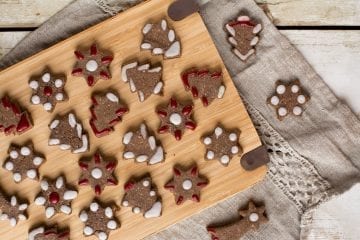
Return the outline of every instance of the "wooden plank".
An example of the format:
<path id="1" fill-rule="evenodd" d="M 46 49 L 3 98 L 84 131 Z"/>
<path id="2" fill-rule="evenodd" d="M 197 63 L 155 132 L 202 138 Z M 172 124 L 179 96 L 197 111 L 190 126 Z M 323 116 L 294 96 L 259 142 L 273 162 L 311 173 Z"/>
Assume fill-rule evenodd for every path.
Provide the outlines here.
<path id="1" fill-rule="evenodd" d="M 17 45 L 16 44 L 20 42 L 29 32 L 25 32 L 0 32 L 0 58 L 6 54 L 13 48 Z"/>
<path id="2" fill-rule="evenodd" d="M 140 239 L 150 234 L 155 233 L 218 202 L 227 198 L 259 181 L 266 174 L 266 166 L 247 173 L 239 164 L 239 157 L 234 158 L 228 167 L 222 167 L 218 161 L 204 161 L 205 149 L 199 140 L 202 135 L 212 130 L 219 122 L 228 128 L 239 128 L 242 132 L 239 141 L 245 152 L 250 151 L 261 144 L 254 127 L 228 74 L 200 16 L 196 14 L 180 22 L 170 22 L 182 43 L 182 58 L 163 61 L 165 86 L 164 97 L 155 96 L 143 103 L 139 103 L 137 95 L 130 92 L 129 86 L 120 80 L 120 66 L 131 59 L 138 58 L 143 61 L 150 58 L 154 61 L 160 62 L 162 57 L 152 57 L 149 52 L 139 52 L 139 46 L 142 38 L 141 29 L 150 18 L 154 22 L 164 16 L 171 0 L 158 0 L 145 3 L 89 29 L 1 72 L 0 77 L 1 86 L 0 95 L 7 93 L 19 100 L 20 104 L 30 110 L 35 123 L 34 129 L 18 137 L 5 137 L 0 134 L 0 159 L 5 159 L 7 146 L 13 141 L 20 143 L 30 139 L 34 141 L 36 149 L 46 155 L 48 161 L 40 169 L 41 175 L 53 177 L 64 172 L 71 185 L 76 185 L 80 172 L 77 162 L 79 157 L 55 147 L 49 147 L 47 143 L 49 134 L 48 123 L 58 114 L 64 114 L 72 109 L 82 121 L 89 134 L 92 154 L 98 147 L 108 155 L 116 157 L 119 161 L 116 174 L 119 180 L 119 186 L 106 188 L 100 199 L 106 202 L 112 200 L 119 203 L 124 194 L 123 185 L 133 175 L 140 176 L 149 172 L 157 187 L 163 203 L 163 215 L 156 219 L 146 220 L 140 215 L 133 214 L 130 208 L 122 207 L 116 215 L 122 224 L 121 229 L 112 233 L 110 239 Z M 200 101 L 194 101 L 195 117 L 199 127 L 193 133 L 187 132 L 179 143 L 170 135 L 158 135 L 166 151 L 167 157 L 164 163 L 152 166 L 122 160 L 122 137 L 129 128 L 136 126 L 145 120 L 150 129 L 157 129 L 160 121 L 154 112 L 156 106 L 165 104 L 173 94 L 179 99 L 190 100 L 190 94 L 186 92 L 180 79 L 180 73 L 192 66 L 223 69 L 224 81 L 227 88 L 224 98 L 216 101 L 207 108 L 203 107 Z M 92 92 L 101 91 L 109 88 L 117 92 L 130 108 L 122 123 L 116 126 L 116 131 L 110 135 L 99 139 L 94 136 L 89 126 L 89 118 L 90 96 Z M 73 52 L 80 45 L 89 45 L 95 40 L 104 48 L 108 48 L 116 55 L 111 67 L 113 75 L 112 80 L 99 82 L 95 87 L 89 88 L 83 79 L 75 78 L 70 75 L 75 59 Z M 31 75 L 41 73 L 46 65 L 55 71 L 68 73 L 67 90 L 70 97 L 69 102 L 58 105 L 52 114 L 45 113 L 42 107 L 28 104 L 32 93 L 27 85 Z M 201 174 L 209 179 L 210 184 L 201 192 L 201 203 L 186 202 L 180 206 L 176 206 L 173 194 L 161 187 L 172 177 L 172 169 L 175 164 L 190 166 L 194 161 L 198 164 Z M 1 168 L 0 181 L 2 186 L 7 186 L 5 190 L 19 192 L 32 202 L 29 209 L 30 220 L 21 223 L 15 228 L 10 228 L 8 222 L 0 221 L 0 234 L 3 239 L 24 239 L 29 228 L 37 223 L 46 222 L 43 208 L 34 205 L 33 200 L 39 190 L 39 185 L 27 180 L 20 184 L 15 184 L 10 173 Z M 60 214 L 53 218 L 52 222 L 58 222 L 62 226 L 70 224 L 72 239 L 83 239 L 82 232 L 83 226 L 78 217 L 79 211 L 88 205 L 94 197 L 93 191 L 89 188 L 80 187 L 80 195 L 73 203 L 73 214 L 69 217 Z"/>

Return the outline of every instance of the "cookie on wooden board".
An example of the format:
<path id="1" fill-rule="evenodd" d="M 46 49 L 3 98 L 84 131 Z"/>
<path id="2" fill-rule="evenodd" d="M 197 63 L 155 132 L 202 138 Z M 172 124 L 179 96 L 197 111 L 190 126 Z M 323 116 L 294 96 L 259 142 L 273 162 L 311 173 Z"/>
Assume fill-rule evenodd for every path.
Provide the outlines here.
<path id="1" fill-rule="evenodd" d="M 161 95 L 163 88 L 164 84 L 162 80 L 162 67 L 160 66 L 151 68 L 149 64 L 144 64 L 139 66 L 139 62 L 133 62 L 122 66 L 122 80 L 129 83 L 131 92 L 137 92 L 138 96 L 140 102 L 144 102 L 147 99 L 152 95 Z"/>
<path id="2" fill-rule="evenodd" d="M 15 227 L 19 221 L 20 220 L 25 220 L 29 217 L 27 217 L 27 213 L 28 203 L 24 201 L 20 201 L 18 197 L 19 196 L 13 195 L 10 197 L 6 196 L 4 192 L 0 191 L 0 220 L 8 220 L 11 226 Z"/>
<path id="3" fill-rule="evenodd" d="M 125 207 L 132 207 L 132 211 L 136 214 L 142 213 L 145 218 L 151 218 L 160 217 L 162 212 L 162 204 L 157 192 L 153 186 L 151 177 L 145 177 L 139 180 L 131 180 L 127 182 L 124 186 L 125 194 L 122 200 L 122 205 Z"/>
<path id="4" fill-rule="evenodd" d="M 151 50 L 153 55 L 163 55 L 164 59 L 168 59 L 180 57 L 181 53 L 181 45 L 179 40 L 178 40 L 174 30 L 169 28 L 167 20 L 163 19 L 157 23 L 147 23 L 142 30 L 143 38 L 141 46 L 141 50 Z"/>
<path id="5" fill-rule="evenodd" d="M 39 180 L 39 174 L 38 169 L 46 160 L 38 154 L 34 152 L 34 148 L 32 143 L 21 146 L 18 146 L 13 144 L 9 147 L 8 151 L 9 157 L 4 161 L 3 168 L 13 173 L 13 180 L 18 183 L 27 178 L 34 180 Z"/>
<path id="6" fill-rule="evenodd" d="M 26 110 L 22 110 L 19 106 L 18 104 L 11 100 L 8 96 L 5 96 L 1 98 L 0 103 L 0 132 L 4 132 L 6 136 L 7 135 L 14 134 L 19 135 L 23 133 L 32 128 L 32 125 L 30 115 Z"/>
<path id="7" fill-rule="evenodd" d="M 28 235 L 28 240 L 70 240 L 70 234 L 69 230 L 59 230 L 56 226 L 50 227 L 45 226 L 41 226 L 31 230 Z"/>

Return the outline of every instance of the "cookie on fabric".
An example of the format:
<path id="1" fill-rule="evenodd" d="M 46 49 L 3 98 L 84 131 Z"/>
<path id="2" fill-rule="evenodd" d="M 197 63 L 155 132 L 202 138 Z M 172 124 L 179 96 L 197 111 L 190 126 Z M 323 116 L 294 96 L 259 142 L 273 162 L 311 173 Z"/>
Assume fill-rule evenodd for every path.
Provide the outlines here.
<path id="1" fill-rule="evenodd" d="M 89 150 L 89 142 L 88 138 L 87 133 L 84 132 L 82 124 L 76 118 L 75 114 L 71 113 L 66 114 L 61 116 L 54 117 L 56 118 L 50 123 L 49 127 L 51 131 L 51 134 L 49 138 L 48 145 L 51 146 L 58 145 L 61 150 L 69 150 L 73 153 L 81 153 L 85 152 Z"/>
<path id="2" fill-rule="evenodd" d="M 114 216 L 117 210 L 116 206 L 114 205 L 103 206 L 99 201 L 94 200 L 88 208 L 82 210 L 79 215 L 80 220 L 85 224 L 83 231 L 83 235 L 86 237 L 96 235 L 99 240 L 107 240 L 111 232 L 119 228 L 120 228 L 120 224 Z"/>
<path id="3" fill-rule="evenodd" d="M 141 46 L 141 50 L 151 50 L 153 55 L 163 55 L 164 59 L 168 59 L 180 57 L 181 53 L 181 45 L 179 40 L 178 40 L 174 30 L 169 28 L 168 23 L 164 18 L 160 22 L 156 23 L 147 23 L 142 30 L 143 38 Z"/>
<path id="4" fill-rule="evenodd" d="M 215 99 L 219 99 L 223 98 L 226 89 L 223 82 L 223 77 L 221 72 L 211 72 L 208 70 L 201 70 L 193 69 L 189 70 L 182 74 L 182 80 L 186 91 L 190 91 L 195 99 L 200 98 L 204 106 L 206 107 L 212 103 Z"/>
<path id="5" fill-rule="evenodd" d="M 0 193 L 0 220 L 7 220 L 9 221 L 11 226 L 15 227 L 20 220 L 24 221 L 28 218 L 27 213 L 28 203 L 24 201 L 20 201 L 18 197 L 19 196 L 13 195 L 10 197 L 6 196 L 1 190 Z"/>
<path id="6" fill-rule="evenodd" d="M 304 90 L 302 89 L 301 84 L 299 80 L 297 80 L 290 82 L 286 83 L 281 81 L 276 81 L 275 92 L 266 102 L 275 108 L 278 119 L 281 121 L 287 116 L 291 114 L 295 116 L 301 116 L 304 111 L 304 105 L 310 100 L 310 96 L 306 94 Z"/>
<path id="7" fill-rule="evenodd" d="M 38 170 L 41 165 L 45 162 L 45 159 L 38 154 L 34 152 L 34 148 L 32 143 L 21 146 L 18 146 L 13 144 L 9 147 L 8 151 L 9 157 L 4 161 L 3 168 L 13 173 L 13 180 L 18 183 L 27 178 L 34 180 L 39 180 L 39 174 Z"/>
<path id="8" fill-rule="evenodd" d="M 202 177 L 199 176 L 199 172 L 198 167 L 195 165 L 187 169 L 183 169 L 178 167 L 174 167 L 173 170 L 174 176 L 173 174 L 173 179 L 168 182 L 164 187 L 166 189 L 170 191 L 174 194 L 176 205 L 180 205 L 187 200 L 191 200 L 195 202 L 200 202 L 200 195 L 201 189 L 208 185 L 208 181 Z"/>
<path id="9" fill-rule="evenodd" d="M 92 160 L 82 159 L 78 162 L 81 169 L 81 175 L 78 184 L 81 186 L 85 186 L 89 185 L 93 188 L 95 193 L 98 197 L 102 192 L 106 186 L 113 186 L 117 185 L 118 181 L 116 179 L 114 175 L 114 171 L 117 165 L 117 160 L 104 160 L 102 154 L 98 150 L 91 159 Z"/>
<path id="10" fill-rule="evenodd" d="M 31 230 L 28 235 L 28 240 L 70 240 L 70 234 L 69 230 L 64 230 L 60 231 L 56 226 L 52 227 L 41 226 Z"/>
<path id="11" fill-rule="evenodd" d="M 123 156 L 124 159 L 135 159 L 136 162 L 139 163 L 147 162 L 147 164 L 151 165 L 159 163 L 164 161 L 164 150 L 161 144 L 157 144 L 158 140 L 153 135 L 149 135 L 147 127 L 143 122 L 137 131 L 129 131 L 124 134 L 123 141 L 124 147 L 125 145 Z"/>
<path id="12" fill-rule="evenodd" d="M 32 77 L 29 83 L 29 87 L 32 89 L 32 95 L 30 101 L 32 104 L 37 105 L 42 104 L 44 109 L 48 112 L 52 112 L 55 108 L 56 104 L 59 102 L 63 102 L 69 99 L 65 91 L 64 87 L 66 83 L 66 77 L 63 75 L 53 75 L 50 71 L 46 71 L 40 76 Z"/>
<path id="13" fill-rule="evenodd" d="M 100 138 L 109 134 L 114 131 L 114 126 L 122 121 L 122 116 L 129 111 L 128 107 L 122 102 L 118 96 L 111 92 L 106 92 L 108 93 L 94 94 L 92 97 L 92 105 L 90 109 L 91 113 L 90 125 L 96 137 Z"/>
<path id="14" fill-rule="evenodd" d="M 133 213 L 137 214 L 142 213 L 145 218 L 153 218 L 160 217 L 162 212 L 162 204 L 157 192 L 152 184 L 152 179 L 149 177 L 145 177 L 139 180 L 131 180 L 127 182 L 124 186 L 125 194 L 122 200 L 122 206 L 127 207 L 132 207 Z"/>
<path id="15" fill-rule="evenodd" d="M 227 24 L 225 26 L 226 31 L 231 35 L 228 40 L 233 47 L 233 53 L 243 61 L 246 61 L 251 55 L 255 54 L 255 47 L 259 41 L 258 33 L 262 30 L 262 25 L 250 19 L 250 17 L 245 15 L 240 15 L 236 20 L 232 20 Z"/>
<path id="16" fill-rule="evenodd" d="M 122 67 L 122 80 L 129 83 L 131 92 L 137 92 L 138 96 L 140 102 L 144 102 L 147 99 L 152 95 L 162 95 L 162 92 L 164 84 L 162 80 L 162 66 L 156 67 L 150 67 L 150 64 L 139 65 L 138 62 L 133 62 L 128 64 L 127 64 Z"/>
<path id="17" fill-rule="evenodd" d="M 175 136 L 175 139 L 179 141 L 182 137 L 184 132 L 186 129 L 195 130 L 197 126 L 195 122 L 191 118 L 193 111 L 193 105 L 191 104 L 186 105 L 179 102 L 173 97 L 172 97 L 169 102 L 167 106 L 158 107 L 156 112 L 160 119 L 160 126 L 157 132 L 161 134 L 165 133 L 169 133 Z"/>
<path id="18" fill-rule="evenodd" d="M 40 184 L 41 190 L 36 197 L 34 201 L 36 205 L 40 206 L 44 206 L 45 210 L 45 214 L 47 218 L 51 218 L 58 213 L 63 213 L 69 216 L 72 212 L 72 208 L 71 205 L 72 201 L 78 196 L 78 192 L 75 190 L 67 186 L 66 179 L 62 176 L 60 176 L 55 179 L 43 178 Z"/>
<path id="19" fill-rule="evenodd" d="M 4 132 L 6 136 L 7 135 L 14 134 L 19 135 L 23 133 L 32 128 L 32 125 L 30 115 L 26 110 L 22 110 L 17 103 L 13 102 L 8 96 L 5 96 L 1 98 L 0 103 L 0 132 Z"/>
<path id="20" fill-rule="evenodd" d="M 238 211 L 239 212 L 241 219 L 235 222 L 231 223 L 227 225 L 215 227 L 208 227 L 207 230 L 210 234 L 213 240 L 222 240 L 239 239 L 243 236 L 249 231 L 254 231 L 259 229 L 260 225 L 266 223 L 268 220 L 265 213 L 265 206 L 257 207 L 251 200 L 248 204 L 248 209 Z"/>
<path id="21" fill-rule="evenodd" d="M 206 150 L 205 155 L 205 160 L 212 160 L 216 159 L 224 166 L 228 166 L 228 165 L 233 157 L 242 154 L 242 150 L 239 144 L 240 130 L 228 130 L 218 125 L 214 130 L 212 134 L 207 136 L 202 137 L 202 142 L 205 146 Z"/>
<path id="22" fill-rule="evenodd" d="M 111 79 L 111 75 L 109 67 L 112 61 L 113 61 L 113 57 L 110 53 L 103 51 L 98 48 L 96 44 L 92 44 L 90 49 L 82 50 L 77 49 L 74 53 L 77 61 L 72 71 L 73 76 L 83 77 L 87 82 L 88 86 L 94 86 L 99 79 L 107 80 Z"/>

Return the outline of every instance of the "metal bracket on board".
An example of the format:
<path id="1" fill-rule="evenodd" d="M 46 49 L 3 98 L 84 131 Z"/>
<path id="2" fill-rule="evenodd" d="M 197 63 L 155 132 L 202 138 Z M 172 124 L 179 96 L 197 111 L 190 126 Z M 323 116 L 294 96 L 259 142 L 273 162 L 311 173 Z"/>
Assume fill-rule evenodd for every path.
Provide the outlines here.
<path id="1" fill-rule="evenodd" d="M 168 11 L 168 15 L 171 19 L 175 21 L 179 21 L 196 12 L 200 12 L 200 7 L 210 1 L 211 0 L 177 0 L 169 6 Z"/>
<path id="2" fill-rule="evenodd" d="M 249 171 L 255 170 L 257 168 L 262 166 L 266 164 L 270 161 L 269 155 L 267 149 L 263 144 L 262 146 L 258 147 L 255 149 L 243 155 L 240 161 L 241 166 L 246 170 Z"/>

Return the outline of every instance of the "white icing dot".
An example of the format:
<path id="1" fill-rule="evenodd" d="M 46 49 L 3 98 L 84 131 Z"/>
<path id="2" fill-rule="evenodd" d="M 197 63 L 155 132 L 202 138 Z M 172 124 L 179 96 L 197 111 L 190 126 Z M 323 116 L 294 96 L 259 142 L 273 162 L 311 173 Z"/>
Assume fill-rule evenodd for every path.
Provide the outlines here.
<path id="1" fill-rule="evenodd" d="M 11 206 L 16 206 L 17 202 L 17 200 L 15 196 L 13 196 L 12 195 L 11 200 L 10 202 Z"/>
<path id="2" fill-rule="evenodd" d="M 6 214 L 0 214 L 0 220 L 7 220 L 8 219 L 8 215 Z"/>
<path id="3" fill-rule="evenodd" d="M 303 111 L 301 107 L 297 106 L 296 105 L 293 109 L 293 114 L 297 116 L 301 115 Z"/>
<path id="4" fill-rule="evenodd" d="M 8 161 L 7 163 L 6 161 L 5 168 L 6 169 L 9 171 L 12 171 L 14 167 L 14 165 L 11 161 Z"/>
<path id="5" fill-rule="evenodd" d="M 39 157 L 34 157 L 33 162 L 33 164 L 37 166 L 41 165 L 42 161 L 43 163 L 43 158 Z"/>
<path id="6" fill-rule="evenodd" d="M 63 93 L 57 93 L 55 96 L 56 100 L 59 101 L 63 101 L 64 100 L 64 96 Z"/>
<path id="7" fill-rule="evenodd" d="M 157 201 L 159 202 L 155 202 L 151 208 L 147 211 L 145 212 L 144 217 L 148 219 L 148 218 L 152 218 L 161 216 L 162 209 L 162 205 L 161 202 Z"/>
<path id="8" fill-rule="evenodd" d="M 139 212 L 141 211 L 139 207 L 135 207 L 132 209 L 135 214 L 141 213 Z"/>
<path id="9" fill-rule="evenodd" d="M 39 205 L 44 205 L 46 201 L 47 200 L 43 197 L 37 197 L 35 200 L 35 204 L 41 206 Z"/>
<path id="10" fill-rule="evenodd" d="M 34 94 L 31 98 L 32 105 L 33 104 L 35 105 L 40 104 L 41 101 L 39 96 L 35 95 Z"/>
<path id="11" fill-rule="evenodd" d="M 212 143 L 212 141 L 210 137 L 206 137 L 203 141 L 205 145 L 208 145 Z"/>
<path id="12" fill-rule="evenodd" d="M 84 231 L 83 231 L 86 236 L 92 235 L 94 231 L 93 228 L 89 227 L 90 226 L 85 226 Z"/>
<path id="13" fill-rule="evenodd" d="M 224 94 L 226 89 L 224 85 L 221 85 L 218 90 L 218 95 L 216 96 L 220 99 L 223 98 Z"/>
<path id="14" fill-rule="evenodd" d="M 278 87 L 277 85 L 276 92 L 279 94 L 284 94 L 286 90 L 286 87 L 283 85 L 279 85 Z"/>
<path id="15" fill-rule="evenodd" d="M 15 227 L 17 223 L 17 220 L 14 218 L 10 218 L 10 225 L 13 227 Z"/>
<path id="16" fill-rule="evenodd" d="M 144 180 L 142 183 L 144 187 L 145 186 L 146 187 L 150 185 L 150 182 L 148 180 Z"/>
<path id="17" fill-rule="evenodd" d="M 56 188 L 60 189 L 64 185 L 64 181 L 63 176 L 62 178 L 61 176 L 57 178 L 56 181 L 55 186 L 56 184 Z"/>
<path id="18" fill-rule="evenodd" d="M 176 113 L 173 113 L 171 114 L 169 119 L 172 124 L 176 125 L 180 125 L 182 123 L 182 119 L 180 114 Z"/>
<path id="19" fill-rule="evenodd" d="M 51 218 L 55 213 L 55 211 L 54 207 L 48 207 L 47 209 L 46 207 L 45 213 L 47 218 Z"/>
<path id="20" fill-rule="evenodd" d="M 27 176 L 31 179 L 35 179 L 37 175 L 37 172 L 33 169 L 29 169 L 31 170 L 28 170 L 26 174 L 27 174 Z"/>
<path id="21" fill-rule="evenodd" d="M 128 132 L 124 135 L 123 139 L 123 143 L 126 145 L 129 144 L 133 135 L 133 133 L 132 132 Z"/>
<path id="22" fill-rule="evenodd" d="M 297 102 L 301 104 L 304 104 L 306 101 L 306 99 L 304 95 L 299 95 L 297 98 Z"/>
<path id="23" fill-rule="evenodd" d="M 277 105 L 278 105 L 280 101 L 278 96 L 274 96 L 272 97 L 271 97 L 270 101 L 272 105 L 276 106 Z"/>
<path id="24" fill-rule="evenodd" d="M 52 104 L 49 102 L 46 103 L 45 102 L 43 106 L 46 111 L 50 111 L 52 108 Z"/>
<path id="25" fill-rule="evenodd" d="M 259 215 L 256 213 L 251 213 L 249 217 L 249 220 L 252 222 L 257 222 L 259 219 Z"/>
<path id="26" fill-rule="evenodd" d="M 228 164 L 230 160 L 230 159 L 228 155 L 224 155 L 220 158 L 220 162 L 224 164 Z"/>
<path id="27" fill-rule="evenodd" d="M 229 140 L 234 142 L 235 141 L 237 140 L 237 134 L 235 133 L 231 133 L 229 136 Z"/>
<path id="28" fill-rule="evenodd" d="M 119 102 L 119 99 L 115 94 L 111 93 L 107 93 L 106 96 L 109 101 L 117 103 Z"/>
<path id="29" fill-rule="evenodd" d="M 82 222 L 86 222 L 88 219 L 88 214 L 84 211 L 82 211 L 79 216 L 79 217 Z"/>
<path id="30" fill-rule="evenodd" d="M 218 137 L 223 133 L 223 129 L 219 127 L 216 127 L 215 131 L 215 135 Z"/>
<path id="31" fill-rule="evenodd" d="M 69 206 L 63 205 L 60 207 L 60 211 L 63 212 L 63 213 L 68 215 L 71 214 L 72 210 Z"/>
<path id="32" fill-rule="evenodd" d="M 59 88 L 63 86 L 63 81 L 60 79 L 56 79 L 55 82 L 55 87 Z"/>
<path id="33" fill-rule="evenodd" d="M 110 220 L 107 224 L 107 228 L 110 229 L 114 230 L 115 228 L 116 230 L 117 224 L 114 220 Z"/>
<path id="34" fill-rule="evenodd" d="M 31 154 L 31 150 L 27 147 L 22 147 L 20 151 L 21 155 L 26 156 L 30 155 Z"/>
<path id="35" fill-rule="evenodd" d="M 98 68 L 98 63 L 94 60 L 89 60 L 86 64 L 86 70 L 90 72 L 93 72 L 97 70 Z"/>
<path id="36" fill-rule="evenodd" d="M 35 90 L 39 87 L 39 83 L 36 81 L 34 80 L 29 83 L 30 88 L 34 89 Z"/>
<path id="37" fill-rule="evenodd" d="M 155 196 L 156 194 L 156 192 L 152 190 L 153 191 L 150 191 L 149 195 L 151 196 Z"/>
<path id="38" fill-rule="evenodd" d="M 99 208 L 99 205 L 95 202 L 93 202 L 92 204 L 91 202 L 90 209 L 92 212 L 96 212 Z"/>
<path id="39" fill-rule="evenodd" d="M 22 204 L 19 206 L 19 210 L 22 211 L 26 210 L 28 208 L 28 204 Z"/>
<path id="40" fill-rule="evenodd" d="M 131 159 L 135 157 L 135 154 L 132 152 L 125 152 L 123 155 L 124 158 L 127 159 Z"/>
<path id="41" fill-rule="evenodd" d="M 207 153 L 206 158 L 210 160 L 214 159 L 214 155 L 215 156 L 213 151 L 210 151 L 210 149 Z"/>
<path id="42" fill-rule="evenodd" d="M 50 77 L 51 78 L 49 73 L 45 73 L 42 77 L 42 81 L 46 83 L 50 81 Z"/>
<path id="43" fill-rule="evenodd" d="M 147 160 L 148 158 L 148 156 L 146 155 L 138 155 L 140 156 L 136 157 L 136 161 L 139 162 L 143 162 Z"/>
<path id="44" fill-rule="evenodd" d="M 129 202 L 127 201 L 123 201 L 122 204 L 123 206 L 128 207 L 129 206 Z"/>
<path id="45" fill-rule="evenodd" d="M 99 232 L 97 235 L 99 240 L 107 240 L 107 236 L 108 237 L 106 233 L 104 232 Z"/>
<path id="46" fill-rule="evenodd" d="M 48 182 L 44 180 L 42 180 L 40 184 L 42 190 L 47 191 L 49 186 Z"/>
<path id="47" fill-rule="evenodd" d="M 27 217 L 25 215 L 21 214 L 18 215 L 19 220 L 22 220 L 23 221 L 27 219 Z"/>
<path id="48" fill-rule="evenodd" d="M 105 210 L 105 214 L 107 217 L 108 218 L 112 218 L 113 216 L 113 210 L 109 207 L 108 206 Z"/>
<path id="49" fill-rule="evenodd" d="M 190 190 L 191 189 L 193 185 L 191 180 L 187 179 L 185 180 L 184 180 L 182 184 L 182 188 L 185 190 Z"/>
<path id="50" fill-rule="evenodd" d="M 18 152 L 15 150 L 13 150 L 10 152 L 10 156 L 13 160 L 14 159 L 18 158 Z"/>
<path id="51" fill-rule="evenodd" d="M 177 41 L 173 43 L 165 53 L 165 57 L 169 58 L 176 57 L 180 55 L 181 47 L 180 48 L 180 43 L 181 42 Z"/>
<path id="52" fill-rule="evenodd" d="M 282 117 L 287 115 L 287 109 L 284 107 L 280 107 L 278 110 L 278 111 L 279 116 L 283 116 Z"/>
<path id="53" fill-rule="evenodd" d="M 78 193 L 76 192 L 78 191 L 69 190 L 65 192 L 63 197 L 65 201 L 66 200 L 72 200 L 76 198 Z"/>
<path id="54" fill-rule="evenodd" d="M 101 178 L 103 174 L 101 170 L 102 169 L 96 168 L 94 168 L 91 172 L 91 176 L 96 179 L 100 179 Z"/>
<path id="55" fill-rule="evenodd" d="M 291 90 L 293 93 L 297 93 L 299 90 L 299 86 L 295 84 L 296 85 L 292 85 Z"/>
<path id="56" fill-rule="evenodd" d="M 231 149 L 232 154 L 237 154 L 239 152 L 239 148 L 237 146 L 233 146 Z"/>
<path id="57" fill-rule="evenodd" d="M 14 173 L 13 176 L 14 181 L 16 182 L 20 182 L 22 178 L 20 173 Z"/>

